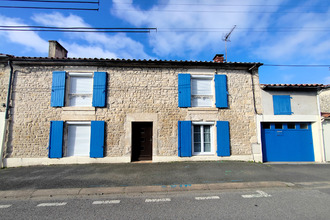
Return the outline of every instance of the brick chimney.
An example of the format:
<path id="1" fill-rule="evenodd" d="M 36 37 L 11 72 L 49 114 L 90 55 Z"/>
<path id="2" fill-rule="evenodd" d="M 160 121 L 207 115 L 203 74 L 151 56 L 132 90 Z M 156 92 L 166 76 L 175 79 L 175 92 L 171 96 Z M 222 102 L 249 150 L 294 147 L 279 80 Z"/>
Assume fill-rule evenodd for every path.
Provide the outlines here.
<path id="1" fill-rule="evenodd" d="M 66 58 L 67 56 L 68 51 L 59 43 L 57 41 L 51 40 L 49 42 L 49 50 L 48 57 L 51 58 L 49 57 L 56 58 Z"/>
<path id="2" fill-rule="evenodd" d="M 213 59 L 213 62 L 219 63 L 223 63 L 224 61 L 224 54 L 216 54 Z"/>

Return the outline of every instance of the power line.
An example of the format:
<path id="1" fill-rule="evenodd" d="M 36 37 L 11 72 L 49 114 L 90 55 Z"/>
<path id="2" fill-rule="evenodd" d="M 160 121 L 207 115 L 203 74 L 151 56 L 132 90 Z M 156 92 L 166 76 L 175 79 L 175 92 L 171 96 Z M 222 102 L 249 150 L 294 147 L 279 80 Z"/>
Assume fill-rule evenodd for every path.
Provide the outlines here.
<path id="1" fill-rule="evenodd" d="M 73 0 L 67 1 L 51 0 L 3 0 L 1 1 L 14 2 L 27 2 L 44 3 L 66 3 L 83 4 L 99 4 L 99 0 L 97 1 L 71 1 Z"/>
<path id="2" fill-rule="evenodd" d="M 90 10 L 97 11 L 100 9 L 96 8 L 65 8 L 49 7 L 44 7 L 28 6 L 0 6 L 0 8 L 18 9 L 45 9 L 62 10 Z"/>
<path id="3" fill-rule="evenodd" d="M 19 25 L 0 25 L 1 28 L 34 28 L 49 29 L 80 29 L 103 30 L 157 30 L 157 28 L 119 28 L 101 27 L 63 27 L 45 26 L 37 26 Z M 16 29 L 12 29 L 14 30 Z"/>
<path id="4" fill-rule="evenodd" d="M 0 28 L 0 31 L 6 31 L 25 32 L 33 31 L 38 32 L 76 32 L 95 33 L 150 33 L 150 30 L 140 30 L 142 31 L 134 30 L 94 30 L 96 31 L 90 30 L 71 30 L 53 29 L 48 29 L 50 30 L 44 29 L 10 29 Z"/>

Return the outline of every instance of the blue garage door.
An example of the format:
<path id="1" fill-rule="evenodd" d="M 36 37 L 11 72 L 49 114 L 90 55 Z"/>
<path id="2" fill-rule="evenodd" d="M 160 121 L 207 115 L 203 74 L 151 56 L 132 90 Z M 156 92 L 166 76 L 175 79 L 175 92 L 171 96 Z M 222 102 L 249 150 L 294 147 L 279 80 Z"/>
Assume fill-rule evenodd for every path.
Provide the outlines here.
<path id="1" fill-rule="evenodd" d="M 301 162 L 314 161 L 314 153 L 312 136 L 311 125 L 310 123 L 262 123 L 262 139 L 263 161 L 266 162 Z"/>

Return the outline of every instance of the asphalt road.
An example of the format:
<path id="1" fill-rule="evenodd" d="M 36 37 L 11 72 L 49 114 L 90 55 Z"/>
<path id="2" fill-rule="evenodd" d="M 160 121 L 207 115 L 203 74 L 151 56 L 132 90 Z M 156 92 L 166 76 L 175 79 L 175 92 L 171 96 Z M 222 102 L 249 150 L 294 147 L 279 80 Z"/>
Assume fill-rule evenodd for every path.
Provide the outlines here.
<path id="1" fill-rule="evenodd" d="M 227 162 L 217 161 L 215 162 L 187 162 L 165 163 L 156 163 L 138 164 L 134 163 L 122 164 L 96 164 L 74 165 L 46 166 L 39 166 L 12 168 L 0 169 L 0 190 L 43 189 L 80 188 L 103 187 L 147 186 L 164 185 L 195 184 L 242 182 L 275 181 L 279 181 L 296 183 L 305 182 L 321 182 L 330 181 L 330 164 L 266 164 L 243 162 Z"/>
<path id="2" fill-rule="evenodd" d="M 142 194 L 127 194 L 107 196 L 71 197 L 41 199 L 37 198 L 32 199 L 0 200 L 0 219 L 114 219 L 298 219 L 316 219 L 320 220 L 325 219 L 329 219 L 330 213 L 329 205 L 330 203 L 330 186 L 321 188 L 278 188 L 203 192 L 160 193 Z"/>

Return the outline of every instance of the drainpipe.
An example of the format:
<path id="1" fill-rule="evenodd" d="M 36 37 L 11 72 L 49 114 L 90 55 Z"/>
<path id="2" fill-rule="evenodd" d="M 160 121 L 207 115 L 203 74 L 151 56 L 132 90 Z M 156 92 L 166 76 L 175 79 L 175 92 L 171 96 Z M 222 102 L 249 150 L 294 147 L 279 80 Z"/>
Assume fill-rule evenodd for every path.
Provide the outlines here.
<path id="1" fill-rule="evenodd" d="M 12 83 L 13 71 L 12 61 L 10 60 L 8 60 L 8 66 L 10 67 L 10 71 L 8 87 L 6 103 L 5 116 L 4 128 L 3 135 L 3 140 L 0 147 L 0 166 L 2 169 L 3 165 L 3 152 L 6 140 L 6 134 L 7 126 L 9 118 L 9 111 L 10 99 Z"/>

